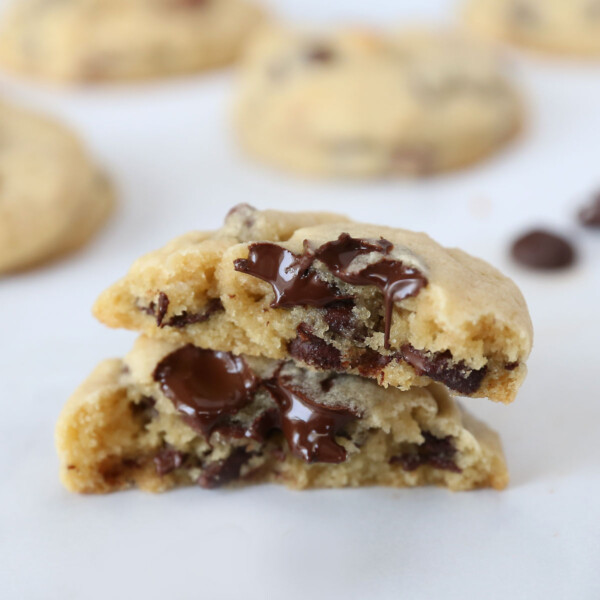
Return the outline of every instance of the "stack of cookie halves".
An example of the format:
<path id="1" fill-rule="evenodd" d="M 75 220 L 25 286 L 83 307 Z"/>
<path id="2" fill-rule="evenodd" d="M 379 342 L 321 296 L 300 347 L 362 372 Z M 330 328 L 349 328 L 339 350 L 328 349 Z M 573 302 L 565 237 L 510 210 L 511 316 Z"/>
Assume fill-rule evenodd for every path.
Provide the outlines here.
<path id="1" fill-rule="evenodd" d="M 265 212 L 241 204 L 230 211 L 221 230 L 189 233 L 137 261 L 126 276 L 103 293 L 95 305 L 95 315 L 106 325 L 136 330 L 141 334 L 127 358 L 103 361 L 66 404 L 56 429 L 62 481 L 71 491 L 104 492 L 136 486 L 153 492 L 191 483 L 206 488 L 262 482 L 280 482 L 295 488 L 377 485 L 406 486 L 437 484 L 457 491 L 490 486 L 501 490 L 509 480 L 498 436 L 467 413 L 452 396 L 487 397 L 494 401 L 511 402 L 524 378 L 532 340 L 532 328 L 525 301 L 515 285 L 491 266 L 457 249 L 444 249 L 425 234 L 353 222 L 336 214 Z"/>

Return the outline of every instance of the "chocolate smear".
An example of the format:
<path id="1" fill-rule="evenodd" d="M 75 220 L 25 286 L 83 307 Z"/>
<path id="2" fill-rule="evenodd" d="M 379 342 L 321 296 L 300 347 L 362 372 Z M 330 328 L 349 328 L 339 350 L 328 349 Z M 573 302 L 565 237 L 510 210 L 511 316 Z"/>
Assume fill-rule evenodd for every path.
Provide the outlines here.
<path id="1" fill-rule="evenodd" d="M 154 380 L 160 384 L 162 390 L 182 415 L 183 419 L 193 428 L 208 436 L 215 427 L 240 410 L 250 402 L 259 381 L 243 359 L 230 353 L 207 350 L 189 344 L 162 358 L 154 372 Z"/>
<path id="2" fill-rule="evenodd" d="M 405 471 L 413 471 L 423 465 L 431 466 L 437 469 L 446 470 L 458 473 L 463 472 L 456 464 L 454 460 L 456 449 L 453 444 L 451 437 L 439 438 L 435 437 L 430 432 L 423 431 L 424 442 L 422 444 L 415 446 L 414 450 L 391 458 L 390 464 L 400 464 Z"/>
<path id="3" fill-rule="evenodd" d="M 323 307 L 333 302 L 350 298 L 346 296 L 342 296 L 336 288 L 318 277 L 311 268 L 313 257 L 307 254 L 297 255 L 282 247 L 271 243 L 254 243 L 249 246 L 249 254 L 247 259 L 235 259 L 234 264 L 235 270 L 258 278 L 270 284 L 275 295 L 275 300 L 271 303 L 271 307 L 290 308 L 296 306 L 308 306 Z"/>
<path id="4" fill-rule="evenodd" d="M 294 386 L 285 378 L 277 375 L 271 380 L 265 381 L 264 385 L 280 408 L 281 416 L 281 428 L 292 453 L 307 462 L 340 463 L 346 459 L 346 450 L 335 441 L 335 436 L 343 432 L 346 426 L 360 416 L 344 407 L 326 406 L 313 401 L 305 392 Z"/>

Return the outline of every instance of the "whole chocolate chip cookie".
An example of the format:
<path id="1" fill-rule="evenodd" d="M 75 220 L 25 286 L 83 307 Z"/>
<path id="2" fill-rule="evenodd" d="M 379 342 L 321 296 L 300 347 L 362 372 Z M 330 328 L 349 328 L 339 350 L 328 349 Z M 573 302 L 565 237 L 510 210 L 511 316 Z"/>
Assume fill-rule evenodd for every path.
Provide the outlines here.
<path id="1" fill-rule="evenodd" d="M 460 395 L 482 397 L 511 402 L 526 374 L 526 362 L 532 345 L 532 327 L 525 301 L 515 284 L 488 264 L 457 249 L 445 249 L 424 234 L 386 227 L 356 223 L 337 215 L 259 211 L 242 204 L 231 211 L 221 229 L 211 233 L 191 233 L 138 260 L 123 279 L 104 292 L 95 304 L 95 314 L 106 325 L 131 329 L 174 342 L 190 342 L 204 348 L 283 359 L 291 358 L 316 370 L 358 374 L 404 390 L 436 381 Z"/>
<path id="2" fill-rule="evenodd" d="M 0 64 L 10 70 L 30 76 L 66 82 L 82 82 L 150 78 L 195 72 L 231 63 L 238 55 L 248 36 L 263 18 L 262 10 L 242 0 L 16 0 L 0 24 Z"/>
<path id="3" fill-rule="evenodd" d="M 72 491 L 98 493 L 138 486 L 149 491 L 162 491 L 179 485 L 196 485 L 210 489 L 227 485 L 272 482 L 295 488 L 383 485 L 402 487 L 435 484 L 462 491 L 486 486 L 502 489 L 509 478 L 497 435 L 470 416 L 437 385 L 404 391 L 378 386 L 374 381 L 358 376 L 307 370 L 291 360 L 280 361 L 233 354 L 140 337 L 127 359 L 102 362 L 64 407 L 56 431 L 62 482 Z"/>
<path id="4" fill-rule="evenodd" d="M 356 30 L 315 33 L 270 29 L 263 32 L 249 50 L 244 61 L 234 109 L 234 122 L 240 142 L 248 154 L 273 165 L 301 173 L 323 176 L 427 175 L 468 165 L 496 151 L 518 130 L 522 118 L 519 97 L 488 52 L 451 33 L 420 31 L 406 31 L 395 34 Z"/>
<path id="5" fill-rule="evenodd" d="M 23 269 L 65 253 L 81 245 L 89 239 L 105 221 L 113 206 L 113 196 L 110 184 L 93 164 L 79 141 L 67 128 L 51 120 L 0 101 L 0 273 Z"/>
<path id="6" fill-rule="evenodd" d="M 584 56 L 600 56 L 600 0 L 468 0 L 465 7 L 465 19 L 474 31 L 485 36 L 544 51 Z"/>

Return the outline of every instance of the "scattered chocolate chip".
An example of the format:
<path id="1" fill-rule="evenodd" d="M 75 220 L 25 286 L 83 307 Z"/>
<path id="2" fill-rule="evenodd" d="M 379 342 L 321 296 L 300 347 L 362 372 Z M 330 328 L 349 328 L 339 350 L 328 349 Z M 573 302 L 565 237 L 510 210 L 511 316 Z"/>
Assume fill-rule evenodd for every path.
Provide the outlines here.
<path id="1" fill-rule="evenodd" d="M 253 455 L 243 448 L 236 448 L 226 459 L 210 463 L 204 468 L 197 481 L 198 485 L 206 489 L 214 489 L 222 486 L 234 480 L 238 479 L 242 468 Z"/>
<path id="2" fill-rule="evenodd" d="M 308 49 L 305 55 L 307 61 L 314 63 L 324 64 L 333 62 L 336 57 L 334 50 L 330 47 L 326 45 L 322 44 L 317 44 Z"/>
<path id="3" fill-rule="evenodd" d="M 183 453 L 165 445 L 156 455 L 153 460 L 156 472 L 161 477 L 170 473 L 183 465 L 186 455 Z"/>
<path id="4" fill-rule="evenodd" d="M 454 362 L 451 351 L 438 352 L 434 353 L 416 349 L 411 344 L 404 344 L 397 355 L 399 359 L 405 361 L 413 367 L 418 375 L 425 375 L 434 380 L 442 383 L 451 389 L 465 395 L 473 394 L 478 390 L 487 372 L 487 365 L 477 370 L 468 367 L 464 361 Z"/>
<path id="5" fill-rule="evenodd" d="M 202 349 L 189 344 L 162 358 L 152 375 L 160 385 L 162 390 L 182 415 L 183 419 L 193 428 L 208 436 L 213 429 L 250 402 L 259 381 L 243 359 L 229 353 Z"/>
<path id="6" fill-rule="evenodd" d="M 583 226 L 590 227 L 600 227 L 600 194 L 598 194 L 592 201 L 591 203 L 581 209 L 578 216 L 579 217 L 579 221 Z"/>
<path id="7" fill-rule="evenodd" d="M 233 262 L 235 270 L 258 278 L 270 284 L 275 295 L 275 300 L 271 303 L 271 307 L 290 308 L 296 306 L 309 306 L 322 307 L 333 302 L 350 298 L 346 296 L 342 296 L 336 288 L 318 277 L 317 273 L 310 269 L 312 262 L 312 256 L 306 254 L 297 255 L 282 247 L 271 243 L 254 243 L 249 246 L 249 254 L 247 259 L 238 259 Z"/>
<path id="8" fill-rule="evenodd" d="M 374 252 L 378 252 L 384 255 L 389 253 L 393 248 L 393 244 L 383 238 L 377 241 L 372 241 L 354 238 L 346 233 L 342 233 L 337 240 L 324 244 L 314 252 L 315 258 L 324 263 L 333 275 L 345 282 L 355 285 L 371 285 L 377 287 L 382 293 L 384 297 L 385 318 L 384 347 L 389 349 L 389 340 L 393 307 L 395 303 L 418 294 L 421 289 L 427 285 L 428 281 L 419 270 L 396 260 L 383 258 L 377 262 L 370 264 L 358 272 L 350 272 L 348 268 L 354 259 L 360 255 Z"/>
<path id="9" fill-rule="evenodd" d="M 288 352 L 293 358 L 319 369 L 334 370 L 342 370 L 342 361 L 341 352 L 336 348 L 313 334 L 309 327 L 306 323 L 301 323 L 297 329 L 297 337 L 292 340 L 288 343 Z"/>
<path id="10" fill-rule="evenodd" d="M 392 358 L 391 356 L 385 356 L 367 347 L 356 359 L 352 361 L 352 367 L 357 369 L 362 376 L 375 377 L 381 371 L 391 362 Z"/>
<path id="11" fill-rule="evenodd" d="M 340 434 L 348 424 L 361 416 L 344 407 L 327 406 L 316 402 L 303 391 L 295 387 L 286 378 L 276 375 L 272 380 L 266 381 L 264 385 L 280 408 L 281 416 L 281 428 L 292 453 L 307 462 L 340 463 L 346 459 L 346 450 L 335 441 L 335 436 Z"/>
<path id="12" fill-rule="evenodd" d="M 542 230 L 534 230 L 520 237 L 513 243 L 511 251 L 514 260 L 523 265 L 531 268 L 549 270 L 566 268 L 572 265 L 575 260 L 575 252 L 572 245 L 566 239 L 548 231 Z"/>
<path id="13" fill-rule="evenodd" d="M 413 471 L 423 465 L 431 466 L 437 469 L 447 470 L 452 472 L 461 473 L 462 471 L 453 460 L 456 453 L 456 449 L 453 444 L 451 437 L 437 438 L 428 432 L 423 431 L 424 442 L 420 445 L 416 445 L 411 450 L 390 459 L 390 464 L 400 464 L 405 471 Z"/>

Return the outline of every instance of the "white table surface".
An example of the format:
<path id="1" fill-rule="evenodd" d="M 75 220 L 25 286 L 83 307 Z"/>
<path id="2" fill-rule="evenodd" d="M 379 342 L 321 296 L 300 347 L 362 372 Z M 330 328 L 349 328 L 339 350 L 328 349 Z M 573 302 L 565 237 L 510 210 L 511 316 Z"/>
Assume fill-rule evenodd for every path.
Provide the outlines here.
<path id="1" fill-rule="evenodd" d="M 600 599 L 600 401 L 596 377 L 600 368 L 600 233 L 579 229 L 572 214 L 600 185 L 600 66 L 511 54 L 511 67 L 528 100 L 531 115 L 526 133 L 503 153 L 467 171 L 424 181 L 392 181 L 358 184 L 304 181 L 257 166 L 239 156 L 226 125 L 232 75 L 227 73 L 138 87 L 67 92 L 13 81 L 2 81 L 3 93 L 60 116 L 77 128 L 113 177 L 121 193 L 118 211 L 101 235 L 81 252 L 49 267 L 0 280 L 0 371 L 2 386 L 0 429 L 0 597 L 8 599 L 271 599 L 544 599 Z M 537 339 L 528 378 L 516 403 L 507 407 L 479 399 L 466 400 L 467 406 L 501 433 L 513 479 L 505 492 L 450 493 L 442 489 L 377 489 L 295 492 L 271 485 L 237 491 L 187 489 L 156 496 L 137 491 L 97 497 L 69 495 L 58 482 L 53 427 L 64 400 L 102 358 L 125 354 L 135 337 L 132 333 L 108 330 L 93 320 L 89 308 L 99 292 L 123 273 L 137 256 L 188 230 L 217 227 L 230 206 L 243 200 L 262 208 L 338 210 L 359 219 L 426 231 L 443 243 L 461 247 L 492 262 L 517 280 L 529 302 Z M 281 0 L 273 3 L 287 17 L 327 22 L 368 20 L 383 23 L 415 18 L 451 21 L 453 2 L 440 0 L 372 1 Z M 562 275 L 524 272 L 507 259 L 507 244 L 514 234 L 537 223 L 555 227 L 576 239 L 581 256 L 578 267 Z"/>

